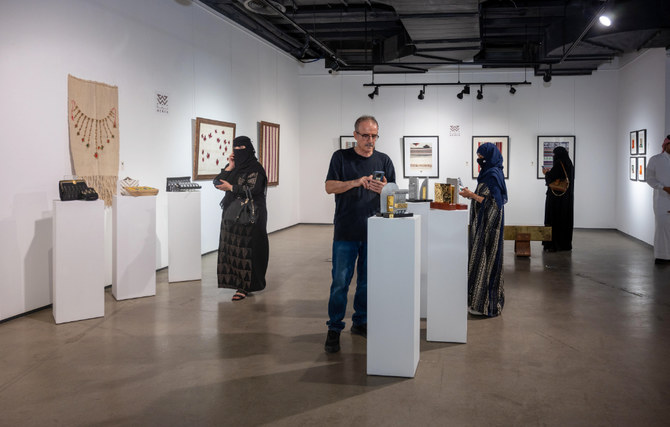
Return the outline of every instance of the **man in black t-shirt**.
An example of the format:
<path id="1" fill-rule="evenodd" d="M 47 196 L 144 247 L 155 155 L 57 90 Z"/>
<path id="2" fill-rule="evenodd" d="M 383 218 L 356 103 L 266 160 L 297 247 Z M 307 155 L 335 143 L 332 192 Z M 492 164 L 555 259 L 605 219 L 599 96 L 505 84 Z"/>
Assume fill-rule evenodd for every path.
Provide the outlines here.
<path id="1" fill-rule="evenodd" d="M 374 150 L 378 135 L 378 123 L 373 116 L 361 116 L 355 123 L 354 137 L 357 142 L 355 147 L 336 151 L 332 156 L 325 184 L 327 194 L 335 194 L 334 237 L 332 252 L 332 281 L 328 309 L 329 318 L 325 352 L 334 353 L 340 351 L 339 336 L 345 325 L 343 321 L 346 309 L 348 289 L 356 266 L 357 278 L 351 332 L 366 337 L 367 333 L 367 219 L 380 211 L 380 193 L 387 182 L 395 182 L 395 170 L 392 162 L 386 154 Z M 385 174 L 381 178 L 375 179 L 381 170 Z"/>

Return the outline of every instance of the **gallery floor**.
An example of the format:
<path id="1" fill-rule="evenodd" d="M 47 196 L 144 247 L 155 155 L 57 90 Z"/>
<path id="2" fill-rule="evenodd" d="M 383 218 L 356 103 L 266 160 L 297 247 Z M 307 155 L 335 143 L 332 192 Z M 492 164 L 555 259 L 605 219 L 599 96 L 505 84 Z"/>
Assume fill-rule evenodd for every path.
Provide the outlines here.
<path id="1" fill-rule="evenodd" d="M 670 266 L 655 266 L 651 247 L 616 231 L 576 230 L 573 253 L 543 253 L 538 242 L 533 242 L 531 259 L 514 257 L 512 242 L 505 242 L 505 277 L 506 305 L 501 318 L 468 320 L 468 344 L 425 342 L 425 321 L 422 325 L 420 362 L 414 379 L 366 376 L 366 340 L 345 330 L 341 336 L 342 352 L 330 356 L 323 351 L 330 270 L 331 225 L 302 225 L 272 233 L 267 289 L 241 302 L 231 302 L 232 290 L 219 290 L 215 282 L 216 254 L 203 255 L 203 281 L 167 283 L 167 270 L 158 271 L 157 296 L 117 302 L 107 290 L 104 318 L 56 325 L 49 308 L 0 324 L 0 426 L 250 426 L 261 425 L 286 426 L 408 426 L 667 426 L 670 413 Z"/>

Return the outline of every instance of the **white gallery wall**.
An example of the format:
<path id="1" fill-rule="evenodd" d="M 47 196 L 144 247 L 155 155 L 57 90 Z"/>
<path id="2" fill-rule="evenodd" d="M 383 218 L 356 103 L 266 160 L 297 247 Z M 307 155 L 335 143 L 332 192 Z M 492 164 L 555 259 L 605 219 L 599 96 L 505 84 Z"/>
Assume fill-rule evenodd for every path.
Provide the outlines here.
<path id="1" fill-rule="evenodd" d="M 456 96 L 463 86 L 428 86 L 424 101 L 417 98 L 420 87 L 380 87 L 378 96 L 372 100 L 367 96 L 373 88 L 361 86 L 371 81 L 371 74 L 352 75 L 341 73 L 335 77 L 314 66 L 301 72 L 301 135 L 309 138 L 301 140 L 302 156 L 312 161 L 302 163 L 301 174 L 312 178 L 301 180 L 301 194 L 310 194 L 310 201 L 302 203 L 301 222 L 332 222 L 335 200 L 324 192 L 324 182 L 331 154 L 339 146 L 339 135 L 352 135 L 355 118 L 363 114 L 373 114 L 380 123 L 380 138 L 376 147 L 392 157 L 400 188 L 407 188 L 408 180 L 403 177 L 402 137 L 413 135 L 439 135 L 439 179 L 431 179 L 429 186 L 431 193 L 434 181 L 445 182 L 447 177 L 461 177 L 465 185 L 474 188 L 477 182 L 471 178 L 472 136 L 509 135 L 509 178 L 507 182 L 509 201 L 506 207 L 506 223 L 518 225 L 543 225 L 546 186 L 543 179 L 537 179 L 537 135 L 576 135 L 575 226 L 585 228 L 615 228 L 615 186 L 599 184 L 613 181 L 627 170 L 618 171 L 614 168 L 619 156 L 617 149 L 622 143 L 618 128 L 619 73 L 615 70 L 595 72 L 592 76 L 556 77 L 548 84 L 530 73 L 526 79 L 533 84 L 517 86 L 515 95 L 509 94 L 509 86 L 484 86 L 482 101 L 475 98 L 477 86 L 460 101 Z M 375 83 L 503 82 L 525 81 L 524 71 L 462 71 L 458 72 L 400 76 L 376 75 Z M 452 136 L 450 126 L 459 126 L 459 135 Z"/>
<path id="2" fill-rule="evenodd" d="M 298 175 L 299 169 L 298 62 L 197 4 L 181 0 L 38 0 L 4 1 L 0 1 L 0 123 L 1 177 L 5 184 L 0 191 L 0 320 L 51 304 L 52 201 L 58 198 L 58 181 L 72 174 L 67 128 L 67 75 L 119 86 L 120 178 L 130 177 L 161 190 L 157 198 L 157 268 L 168 265 L 166 176 L 191 176 L 193 128 L 196 116 L 236 123 L 238 135 L 249 135 L 257 146 L 257 121 L 280 123 L 280 186 L 268 188 L 269 232 L 298 223 Z M 204 180 L 201 197 L 202 253 L 217 249 L 221 211 L 218 204 L 223 194 Z M 111 283 L 111 207 L 106 216 L 107 285 Z M 169 114 L 156 113 L 156 92 L 169 94 Z"/>
<path id="3" fill-rule="evenodd" d="M 663 96 L 666 92 L 666 52 L 662 49 L 655 49 L 646 52 L 642 55 L 624 59 L 627 63 L 619 69 L 620 81 L 620 98 L 617 122 L 617 143 L 616 147 L 617 157 L 615 169 L 619 171 L 628 170 L 630 157 L 641 157 L 647 163 L 650 157 L 661 152 L 661 144 L 667 134 L 666 111 L 665 112 L 666 100 Z M 644 182 L 630 180 L 628 173 L 618 172 L 616 178 L 616 228 L 625 233 L 651 244 L 653 243 L 654 225 L 654 217 L 652 209 L 653 190 Z M 647 156 L 631 156 L 629 146 L 629 133 L 641 129 L 647 129 Z"/>
<path id="4" fill-rule="evenodd" d="M 471 137 L 475 135 L 506 135 L 510 137 L 507 224 L 542 224 L 545 186 L 536 176 L 537 135 L 576 135 L 576 227 L 617 228 L 650 244 L 653 231 L 650 189 L 644 184 L 627 181 L 627 137 L 629 129 L 647 128 L 651 151 L 658 148 L 655 139 L 668 131 L 665 108 L 667 69 L 664 50 L 651 50 L 629 59 L 625 66 L 580 77 L 555 77 L 549 85 L 528 73 L 530 85 L 520 86 L 512 97 L 505 86 L 485 86 L 483 101 L 475 100 L 475 89 L 461 101 L 455 98 L 460 86 L 428 87 L 424 101 L 417 100 L 418 88 L 381 88 L 379 97 L 368 99 L 370 73 L 326 73 L 322 63 L 301 64 L 200 5 L 186 0 L 40 0 L 0 1 L 0 176 L 5 183 L 0 192 L 0 320 L 51 304 L 52 212 L 58 181 L 72 174 L 67 131 L 67 75 L 119 86 L 120 178 L 130 177 L 161 190 L 157 199 L 157 269 L 167 265 L 167 198 L 164 190 L 166 176 L 191 176 L 194 118 L 198 117 L 237 123 L 237 134 L 257 138 L 257 121 L 280 123 L 280 186 L 268 188 L 269 232 L 300 223 L 332 223 L 334 199 L 323 191 L 330 155 L 339 145 L 339 135 L 352 135 L 354 119 L 362 114 L 374 114 L 381 123 L 378 148 L 390 155 L 395 164 L 400 186 L 404 187 L 401 144 L 403 135 L 438 135 L 440 140 L 440 179 L 459 176 L 471 187 Z M 218 242 L 221 192 L 202 181 L 202 254 L 216 249 Z M 460 70 L 461 82 L 524 80 L 524 71 Z M 375 76 L 376 82 L 456 82 L 460 77 L 454 72 Z M 106 211 L 107 283 L 111 283 L 111 209 Z M 169 94 L 169 114 L 156 113 L 156 92 Z M 451 126 L 458 126 L 458 135 L 451 135 Z"/>

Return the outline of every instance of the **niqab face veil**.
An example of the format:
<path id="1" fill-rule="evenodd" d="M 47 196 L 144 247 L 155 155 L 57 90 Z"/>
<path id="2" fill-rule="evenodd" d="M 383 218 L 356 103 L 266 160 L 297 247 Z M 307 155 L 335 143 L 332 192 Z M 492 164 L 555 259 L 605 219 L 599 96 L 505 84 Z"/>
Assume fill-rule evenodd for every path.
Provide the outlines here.
<path id="1" fill-rule="evenodd" d="M 233 146 L 235 158 L 235 168 L 243 168 L 247 166 L 257 160 L 253 146 L 250 139 L 246 136 L 237 136 L 233 141 Z M 236 147 L 246 147 L 243 149 L 236 149 Z"/>

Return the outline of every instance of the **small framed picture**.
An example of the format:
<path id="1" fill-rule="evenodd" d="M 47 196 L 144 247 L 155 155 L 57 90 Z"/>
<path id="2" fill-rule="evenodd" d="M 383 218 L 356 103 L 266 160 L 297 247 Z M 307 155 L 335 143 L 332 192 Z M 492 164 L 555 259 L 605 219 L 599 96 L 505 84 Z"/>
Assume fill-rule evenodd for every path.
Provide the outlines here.
<path id="1" fill-rule="evenodd" d="M 346 149 L 354 147 L 357 143 L 356 139 L 351 135 L 347 136 L 340 136 L 340 148 L 342 149 Z"/>
<path id="2" fill-rule="evenodd" d="M 637 154 L 640 155 L 646 155 L 646 133 L 647 133 L 646 129 L 642 129 L 637 131 L 637 148 L 638 146 Z"/>
<path id="3" fill-rule="evenodd" d="M 631 131 L 629 136 L 629 140 L 630 154 L 634 155 L 638 154 L 637 135 L 637 131 Z"/>
<path id="4" fill-rule="evenodd" d="M 637 160 L 637 180 L 643 182 L 647 181 L 646 180 L 646 157 L 638 157 Z"/>
<path id="5" fill-rule="evenodd" d="M 479 175 L 480 167 L 477 161 L 477 150 L 480 145 L 489 142 L 494 144 L 498 148 L 502 155 L 503 159 L 503 172 L 505 180 L 509 178 L 509 136 L 472 136 L 472 179 L 476 179 Z"/>
<path id="6" fill-rule="evenodd" d="M 422 177 L 435 178 L 439 177 L 439 136 L 403 136 L 403 173 L 405 178 L 414 177 Z"/>
<path id="7" fill-rule="evenodd" d="M 637 158 L 633 157 L 630 157 L 629 176 L 630 180 L 636 181 L 637 179 Z"/>
<path id="8" fill-rule="evenodd" d="M 568 151 L 568 155 L 574 166 L 575 164 L 575 136 L 537 136 L 537 179 L 544 179 L 543 168 L 550 169 L 553 167 L 553 150 L 557 147 L 562 146 Z"/>

